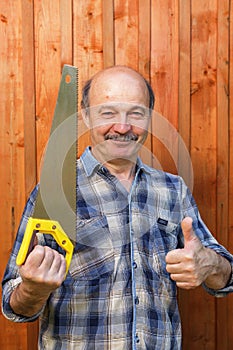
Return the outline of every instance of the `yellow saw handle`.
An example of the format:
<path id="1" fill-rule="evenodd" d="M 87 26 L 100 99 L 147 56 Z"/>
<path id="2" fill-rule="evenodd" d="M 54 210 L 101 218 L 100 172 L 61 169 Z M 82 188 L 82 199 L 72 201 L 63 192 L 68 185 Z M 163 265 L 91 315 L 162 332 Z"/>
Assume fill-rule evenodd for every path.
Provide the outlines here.
<path id="1" fill-rule="evenodd" d="M 29 218 L 26 228 L 23 240 L 16 259 L 16 263 L 19 267 L 21 265 L 25 262 L 28 252 L 28 251 L 32 238 L 34 232 L 40 232 L 44 234 L 48 234 L 52 235 L 60 247 L 66 251 L 66 257 L 65 255 L 66 265 L 66 274 L 69 268 L 73 253 L 74 246 L 68 237 L 65 233 L 60 224 L 56 221 L 49 220 L 43 219 Z"/>

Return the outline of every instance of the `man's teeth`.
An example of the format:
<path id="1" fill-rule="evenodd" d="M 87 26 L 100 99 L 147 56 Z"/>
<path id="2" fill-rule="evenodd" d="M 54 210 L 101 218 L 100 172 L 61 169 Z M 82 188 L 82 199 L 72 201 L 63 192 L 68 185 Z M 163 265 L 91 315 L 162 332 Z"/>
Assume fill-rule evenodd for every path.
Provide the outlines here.
<path id="1" fill-rule="evenodd" d="M 106 139 L 108 140 L 109 139 L 116 141 L 135 141 L 137 140 L 137 136 L 133 135 L 126 135 L 122 136 L 116 135 L 108 135 Z"/>

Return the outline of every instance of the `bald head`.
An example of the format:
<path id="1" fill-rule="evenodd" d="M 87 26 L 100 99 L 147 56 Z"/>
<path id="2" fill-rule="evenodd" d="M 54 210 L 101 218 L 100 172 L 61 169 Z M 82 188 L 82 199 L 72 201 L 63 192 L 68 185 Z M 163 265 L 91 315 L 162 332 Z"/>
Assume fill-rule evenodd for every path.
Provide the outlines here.
<path id="1" fill-rule="evenodd" d="M 119 102 L 123 102 L 122 99 L 126 98 L 132 102 L 138 102 L 138 92 L 140 89 L 141 98 L 145 101 L 148 108 L 152 110 L 154 105 L 154 94 L 152 89 L 150 85 L 143 76 L 133 69 L 126 66 L 112 66 L 114 67 L 109 67 L 101 71 L 96 74 L 84 85 L 83 90 L 81 105 L 82 108 L 89 108 L 92 104 L 92 96 L 95 96 L 95 103 L 97 102 L 96 97 L 101 90 L 102 96 L 105 96 L 106 102 L 109 100 L 114 100 Z M 120 91 L 118 90 L 120 85 Z M 137 89 L 137 95 L 135 94 Z"/>

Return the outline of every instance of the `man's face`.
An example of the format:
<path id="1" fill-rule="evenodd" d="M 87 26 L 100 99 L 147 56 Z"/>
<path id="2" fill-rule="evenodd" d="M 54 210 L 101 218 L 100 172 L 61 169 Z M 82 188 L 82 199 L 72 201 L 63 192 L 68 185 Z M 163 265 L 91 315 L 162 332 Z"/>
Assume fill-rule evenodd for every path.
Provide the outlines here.
<path id="1" fill-rule="evenodd" d="M 92 146 L 92 151 L 95 157 L 101 162 L 113 162 L 117 160 L 116 162 L 135 161 L 139 150 L 146 138 L 150 116 L 148 107 L 149 105 L 149 94 L 145 82 L 140 76 L 133 72 L 129 71 L 121 71 L 117 72 L 105 71 L 92 82 L 91 88 L 89 94 L 90 109 L 89 112 L 89 121 Z"/>

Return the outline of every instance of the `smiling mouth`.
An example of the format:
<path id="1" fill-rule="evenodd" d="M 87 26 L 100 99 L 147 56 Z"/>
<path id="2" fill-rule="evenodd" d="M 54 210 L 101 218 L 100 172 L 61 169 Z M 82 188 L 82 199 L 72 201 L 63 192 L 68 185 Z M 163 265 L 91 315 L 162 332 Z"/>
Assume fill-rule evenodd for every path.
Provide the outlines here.
<path id="1" fill-rule="evenodd" d="M 115 135 L 109 134 L 105 136 L 105 140 L 110 140 L 123 142 L 136 141 L 138 140 L 138 137 L 135 135 L 130 134 L 128 135 Z"/>

